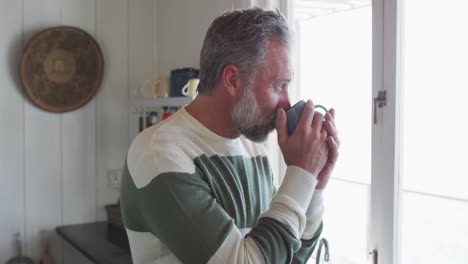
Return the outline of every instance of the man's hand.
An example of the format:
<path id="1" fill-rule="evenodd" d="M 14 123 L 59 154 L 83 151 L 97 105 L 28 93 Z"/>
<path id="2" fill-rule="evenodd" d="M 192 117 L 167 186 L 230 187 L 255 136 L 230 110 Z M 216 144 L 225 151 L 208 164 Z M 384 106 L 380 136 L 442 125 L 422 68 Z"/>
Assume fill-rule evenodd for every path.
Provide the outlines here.
<path id="1" fill-rule="evenodd" d="M 278 143 L 282 152 L 287 165 L 295 165 L 307 171 L 315 176 L 319 179 L 319 174 L 327 163 L 329 158 L 329 154 L 327 138 L 328 129 L 322 129 L 323 124 L 325 124 L 323 115 L 319 112 L 315 112 L 313 103 L 308 99 L 300 120 L 297 125 L 296 129 L 291 136 L 288 135 L 286 114 L 284 109 L 278 109 L 277 116 L 277 125 Z M 323 174 L 324 178 L 327 174 Z"/>
<path id="2" fill-rule="evenodd" d="M 328 152 L 328 158 L 326 164 L 320 172 L 317 178 L 319 182 L 316 187 L 316 189 L 324 189 L 328 183 L 332 172 L 334 168 L 339 154 L 339 150 L 340 142 L 334 120 L 335 116 L 335 111 L 332 107 L 325 115 L 324 128 L 327 132 L 327 142 L 329 151 Z"/>

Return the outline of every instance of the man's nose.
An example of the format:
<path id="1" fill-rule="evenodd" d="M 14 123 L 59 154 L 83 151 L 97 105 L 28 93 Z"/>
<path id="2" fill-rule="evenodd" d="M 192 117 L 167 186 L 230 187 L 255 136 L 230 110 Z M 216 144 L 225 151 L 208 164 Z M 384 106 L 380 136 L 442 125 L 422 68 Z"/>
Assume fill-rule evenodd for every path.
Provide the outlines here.
<path id="1" fill-rule="evenodd" d="M 282 92 L 279 104 L 279 108 L 280 107 L 286 110 L 290 108 L 291 106 L 288 93 L 288 89 L 284 89 Z"/>

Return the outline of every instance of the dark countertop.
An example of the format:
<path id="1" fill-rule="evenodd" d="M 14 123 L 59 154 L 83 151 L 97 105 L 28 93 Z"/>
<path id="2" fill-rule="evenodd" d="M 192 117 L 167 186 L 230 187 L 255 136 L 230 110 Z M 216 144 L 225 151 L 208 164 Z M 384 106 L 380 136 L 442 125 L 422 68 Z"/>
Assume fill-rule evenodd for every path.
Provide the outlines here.
<path id="1" fill-rule="evenodd" d="M 107 222 L 96 222 L 94 223 L 79 224 L 73 225 L 61 226 L 56 228 L 58 234 L 80 252 L 86 256 L 91 262 L 98 264 L 106 264 L 110 263 L 121 264 L 131 264 L 132 262 L 127 236 L 125 230 L 108 224 Z"/>

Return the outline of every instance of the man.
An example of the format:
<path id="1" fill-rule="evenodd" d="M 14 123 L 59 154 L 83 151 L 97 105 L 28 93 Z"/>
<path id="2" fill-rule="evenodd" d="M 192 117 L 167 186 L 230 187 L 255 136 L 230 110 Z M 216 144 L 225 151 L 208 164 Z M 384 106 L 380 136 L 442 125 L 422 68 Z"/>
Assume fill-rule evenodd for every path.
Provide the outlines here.
<path id="1" fill-rule="evenodd" d="M 167 120 L 140 133 L 129 148 L 126 171 L 122 180 L 121 201 L 123 215 L 134 262 L 141 263 L 305 263 L 312 253 L 322 229 L 322 191 L 326 186 L 338 155 L 339 142 L 334 123 L 334 109 L 324 115 L 314 111 L 312 102 L 308 101 L 298 126 L 291 136 L 287 131 L 285 109 L 289 108 L 288 87 L 292 73 L 290 61 L 290 37 L 285 18 L 278 12 L 255 8 L 223 14 L 213 21 L 206 35 L 201 53 L 199 94 L 194 101 Z M 270 125 L 277 114 L 278 142 L 288 167 L 282 183 L 277 191 L 273 184 L 273 177 L 264 148 L 260 144 L 274 128 Z"/>

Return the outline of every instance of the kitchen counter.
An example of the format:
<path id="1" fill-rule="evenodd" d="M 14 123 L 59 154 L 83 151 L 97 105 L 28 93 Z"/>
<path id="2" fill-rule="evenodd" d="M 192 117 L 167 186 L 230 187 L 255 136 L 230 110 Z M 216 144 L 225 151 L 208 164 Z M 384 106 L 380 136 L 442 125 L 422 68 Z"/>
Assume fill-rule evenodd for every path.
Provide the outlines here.
<path id="1" fill-rule="evenodd" d="M 131 264 L 132 262 L 128 240 L 125 230 L 110 225 L 106 222 L 96 222 L 94 223 L 79 224 L 73 225 L 61 226 L 56 228 L 58 234 L 80 252 L 88 259 L 92 262 L 98 264 L 105 264 L 109 263 L 122 264 Z"/>

